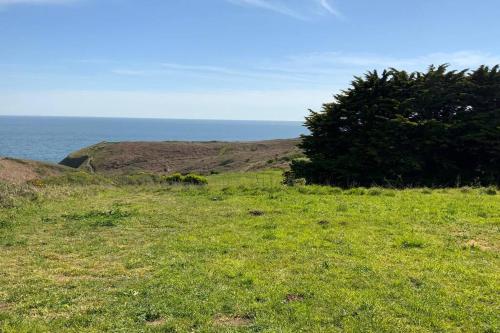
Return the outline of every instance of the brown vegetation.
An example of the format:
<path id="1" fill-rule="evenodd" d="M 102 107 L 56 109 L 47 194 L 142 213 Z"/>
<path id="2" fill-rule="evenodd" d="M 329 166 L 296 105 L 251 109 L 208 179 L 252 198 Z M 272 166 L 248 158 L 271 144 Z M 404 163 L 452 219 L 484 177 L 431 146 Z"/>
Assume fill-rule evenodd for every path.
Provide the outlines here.
<path id="1" fill-rule="evenodd" d="M 302 152 L 297 147 L 298 139 L 251 142 L 129 142 L 111 143 L 103 142 L 71 154 L 60 163 L 63 165 L 99 173 L 125 173 L 142 171 L 158 173 L 194 173 L 205 174 L 232 171 L 251 171 L 272 168 L 286 168 L 291 159 L 301 156 Z"/>
<path id="2" fill-rule="evenodd" d="M 38 179 L 50 176 L 55 176 L 63 174 L 68 168 L 58 165 L 54 165 L 40 162 L 0 157 L 0 181 L 17 184 L 21 184 L 31 180 Z"/>

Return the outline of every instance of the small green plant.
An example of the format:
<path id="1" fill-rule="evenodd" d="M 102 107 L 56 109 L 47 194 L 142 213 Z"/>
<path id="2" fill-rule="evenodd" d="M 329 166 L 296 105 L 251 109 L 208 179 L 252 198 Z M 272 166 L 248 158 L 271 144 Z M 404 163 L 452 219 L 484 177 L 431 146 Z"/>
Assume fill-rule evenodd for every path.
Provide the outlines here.
<path id="1" fill-rule="evenodd" d="M 11 227 L 11 223 L 8 223 L 10 222 L 4 220 L 0 220 L 0 229 L 7 229 Z"/>
<path id="2" fill-rule="evenodd" d="M 379 196 L 383 194 L 383 189 L 375 187 L 373 187 L 368 190 L 367 194 L 371 196 Z"/>
<path id="3" fill-rule="evenodd" d="M 131 216 L 131 213 L 120 209 L 111 209 L 102 211 L 98 210 L 94 210 L 83 214 L 71 214 L 62 216 L 68 221 L 77 221 L 88 222 L 89 225 L 96 227 L 112 227 L 116 226 L 118 222 L 126 218 Z"/>
<path id="4" fill-rule="evenodd" d="M 349 189 L 344 192 L 347 195 L 365 195 L 367 192 L 368 191 L 364 188 L 360 187 L 358 188 L 353 188 Z"/>
<path id="5" fill-rule="evenodd" d="M 425 244 L 423 240 L 413 236 L 409 236 L 404 238 L 399 241 L 400 246 L 405 249 L 422 248 L 426 245 Z"/>

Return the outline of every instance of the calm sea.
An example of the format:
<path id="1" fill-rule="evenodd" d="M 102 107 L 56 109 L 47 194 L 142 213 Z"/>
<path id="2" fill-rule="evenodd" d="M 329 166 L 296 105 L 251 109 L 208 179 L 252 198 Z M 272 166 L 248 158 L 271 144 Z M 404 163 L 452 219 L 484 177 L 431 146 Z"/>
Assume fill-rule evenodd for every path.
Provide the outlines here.
<path id="1" fill-rule="evenodd" d="M 166 141 L 170 140 L 191 141 L 246 141 L 272 139 L 294 138 L 306 132 L 301 122 L 238 121 L 202 120 L 144 119 L 116 118 L 80 118 L 58 117 L 24 117 L 0 116 L 0 156 L 4 156 L 53 162 L 58 162 L 71 152 L 102 141 Z"/>

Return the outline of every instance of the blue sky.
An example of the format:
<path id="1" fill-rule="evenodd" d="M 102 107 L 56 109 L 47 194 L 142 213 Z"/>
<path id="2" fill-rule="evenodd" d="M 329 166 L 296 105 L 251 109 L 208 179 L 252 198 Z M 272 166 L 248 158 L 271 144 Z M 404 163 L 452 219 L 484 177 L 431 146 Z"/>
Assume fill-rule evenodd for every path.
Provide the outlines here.
<path id="1" fill-rule="evenodd" d="M 354 75 L 360 75 L 369 70 L 390 67 L 411 70 L 424 70 L 429 64 L 449 63 L 458 69 L 500 63 L 500 0 L 377 0 L 35 0 L 0 0 L 0 114 L 28 115 L 107 116 L 179 118 L 290 120 L 302 120 L 309 108 L 319 109 L 322 103 L 331 101 L 334 94 L 347 86 Z"/>

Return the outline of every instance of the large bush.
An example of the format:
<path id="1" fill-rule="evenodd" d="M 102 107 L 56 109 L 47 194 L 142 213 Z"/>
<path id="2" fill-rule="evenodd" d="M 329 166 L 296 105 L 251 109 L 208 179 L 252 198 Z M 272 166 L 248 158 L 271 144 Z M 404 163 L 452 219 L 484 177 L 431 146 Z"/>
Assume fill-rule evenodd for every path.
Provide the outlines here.
<path id="1" fill-rule="evenodd" d="M 426 73 L 410 73 L 393 69 L 387 70 L 380 74 L 375 71 L 369 72 L 363 77 L 356 77 L 350 88 L 337 95 L 333 103 L 325 104 L 321 112 L 312 112 L 305 120 L 311 134 L 303 136 L 302 146 L 309 161 L 292 164 L 292 170 L 296 177 L 304 177 L 310 183 L 334 184 L 342 186 L 368 186 L 376 184 L 394 186 L 450 186 L 460 184 L 500 184 L 500 76 L 499 65 L 492 68 L 483 66 L 473 71 L 449 71 L 445 64 L 438 67 L 431 66 Z"/>

